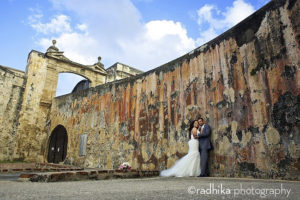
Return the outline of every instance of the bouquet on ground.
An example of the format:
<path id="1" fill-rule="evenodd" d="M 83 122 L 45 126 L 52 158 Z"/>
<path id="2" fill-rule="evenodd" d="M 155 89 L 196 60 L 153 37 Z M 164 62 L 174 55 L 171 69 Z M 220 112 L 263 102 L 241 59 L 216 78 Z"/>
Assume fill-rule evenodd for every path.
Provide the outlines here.
<path id="1" fill-rule="evenodd" d="M 131 168 L 131 167 L 129 163 L 127 162 L 125 162 L 121 164 L 119 169 L 124 171 L 132 169 Z"/>

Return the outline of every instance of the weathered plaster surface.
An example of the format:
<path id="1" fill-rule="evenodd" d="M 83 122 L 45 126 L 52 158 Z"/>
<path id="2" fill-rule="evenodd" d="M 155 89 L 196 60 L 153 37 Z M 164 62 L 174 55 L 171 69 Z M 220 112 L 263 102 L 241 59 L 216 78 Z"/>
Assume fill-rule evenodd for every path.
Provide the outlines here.
<path id="1" fill-rule="evenodd" d="M 211 174 L 217 176 L 246 176 L 272 178 L 278 177 L 300 179 L 300 123 L 299 119 L 300 91 L 300 1 L 275 0 L 236 26 L 207 44 L 171 62 L 136 77 L 103 85 L 84 91 L 54 99 L 51 110 L 50 118 L 49 133 L 59 124 L 65 126 L 69 135 L 67 160 L 64 162 L 89 167 L 99 167 L 105 169 L 116 169 L 124 161 L 130 162 L 136 169 L 162 169 L 172 166 L 174 162 L 187 153 L 188 129 L 189 123 L 199 115 L 206 117 L 213 130 L 212 137 L 214 149 L 210 154 L 210 166 Z M 78 157 L 80 134 L 88 134 L 87 156 Z"/>
<path id="2" fill-rule="evenodd" d="M 22 101 L 23 95 L 24 90 L 25 78 L 24 72 L 5 67 L 0 66 L 0 160 L 10 160 L 12 157 L 16 143 L 17 137 L 17 131 L 16 131 L 19 121 L 19 113 L 21 108 L 20 106 Z"/>

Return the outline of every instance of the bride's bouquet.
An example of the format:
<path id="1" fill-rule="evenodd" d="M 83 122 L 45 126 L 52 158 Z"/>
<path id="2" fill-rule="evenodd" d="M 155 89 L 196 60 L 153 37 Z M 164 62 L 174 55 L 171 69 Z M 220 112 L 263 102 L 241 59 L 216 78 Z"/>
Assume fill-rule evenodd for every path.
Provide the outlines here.
<path id="1" fill-rule="evenodd" d="M 119 169 L 124 171 L 132 169 L 131 168 L 131 167 L 129 163 L 127 162 L 125 162 L 121 164 Z"/>

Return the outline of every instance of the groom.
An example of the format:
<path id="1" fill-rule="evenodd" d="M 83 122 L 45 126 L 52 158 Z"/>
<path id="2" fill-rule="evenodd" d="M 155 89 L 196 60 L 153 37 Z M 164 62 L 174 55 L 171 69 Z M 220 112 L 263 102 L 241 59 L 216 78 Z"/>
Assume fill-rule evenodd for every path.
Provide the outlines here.
<path id="1" fill-rule="evenodd" d="M 211 148 L 212 150 L 212 145 L 210 141 L 211 129 L 209 125 L 205 123 L 205 121 L 202 117 L 198 119 L 199 126 L 199 130 L 200 132 L 197 136 L 197 137 L 199 141 L 199 149 L 201 161 L 201 173 L 199 177 L 205 177 L 209 176 L 208 165 L 208 152 Z"/>

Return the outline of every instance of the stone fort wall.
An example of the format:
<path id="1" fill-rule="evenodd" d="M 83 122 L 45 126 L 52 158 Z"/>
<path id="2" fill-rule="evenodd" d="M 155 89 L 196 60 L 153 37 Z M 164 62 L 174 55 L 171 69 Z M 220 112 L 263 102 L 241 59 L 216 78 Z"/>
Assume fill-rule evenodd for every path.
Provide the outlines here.
<path id="1" fill-rule="evenodd" d="M 1 135 L 0 140 L 0 160 L 9 160 L 13 155 L 17 139 L 17 129 L 19 121 L 20 115 L 21 106 L 25 85 L 25 73 L 21 71 L 2 66 L 0 66 L 0 127 L 0 131 Z"/>
<path id="2" fill-rule="evenodd" d="M 136 169 L 164 169 L 173 165 L 175 161 L 187 153 L 188 127 L 191 121 L 199 115 L 205 117 L 213 129 L 211 140 L 214 145 L 214 150 L 210 152 L 210 171 L 213 176 L 230 176 L 235 177 L 244 176 L 271 178 L 280 177 L 294 179 L 300 179 L 300 123 L 299 119 L 300 91 L 300 0 L 274 0 L 239 24 L 208 43 L 183 56 L 160 67 L 135 77 L 109 83 L 76 93 L 56 98 L 52 101 L 49 129 L 50 133 L 59 123 L 66 128 L 68 136 L 68 151 L 65 163 L 74 164 L 87 167 L 99 167 L 105 169 L 116 169 L 124 161 L 130 162 Z M 80 139 L 81 134 L 87 134 L 86 154 L 79 157 Z M 48 155 L 46 149 L 44 156 Z"/>

